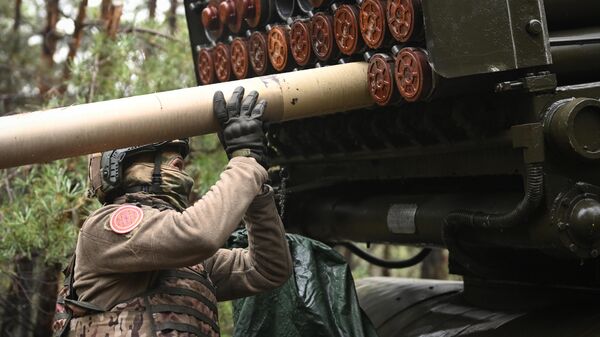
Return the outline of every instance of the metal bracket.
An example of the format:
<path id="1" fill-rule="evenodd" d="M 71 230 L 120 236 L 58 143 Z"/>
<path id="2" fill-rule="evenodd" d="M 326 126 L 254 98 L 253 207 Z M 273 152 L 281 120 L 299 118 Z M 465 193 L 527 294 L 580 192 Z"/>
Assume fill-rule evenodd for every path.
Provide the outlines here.
<path id="1" fill-rule="evenodd" d="M 529 74 L 525 77 L 515 81 L 509 81 L 498 83 L 495 88 L 495 92 L 504 92 L 518 90 L 531 93 L 548 92 L 553 92 L 557 87 L 557 79 L 555 74 L 546 71 L 535 74 Z"/>
<path id="2" fill-rule="evenodd" d="M 544 131 L 542 123 L 531 123 L 529 124 L 516 125 L 511 128 L 511 136 L 514 148 L 522 148 L 523 150 L 524 162 L 527 164 L 545 162 Z"/>

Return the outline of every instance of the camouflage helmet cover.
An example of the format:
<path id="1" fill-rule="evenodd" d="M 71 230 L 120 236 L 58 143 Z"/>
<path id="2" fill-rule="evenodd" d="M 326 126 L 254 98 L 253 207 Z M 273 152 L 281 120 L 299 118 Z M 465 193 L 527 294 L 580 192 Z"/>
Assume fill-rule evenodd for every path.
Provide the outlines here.
<path id="1" fill-rule="evenodd" d="M 88 193 L 88 197 L 96 197 L 102 203 L 109 201 L 114 197 L 114 193 L 120 191 L 123 178 L 123 168 L 125 160 L 139 154 L 156 152 L 168 147 L 176 147 L 184 159 L 189 153 L 189 139 L 178 139 L 170 141 L 160 142 L 139 146 L 130 147 L 92 154 L 89 156 L 88 169 L 89 188 Z"/>

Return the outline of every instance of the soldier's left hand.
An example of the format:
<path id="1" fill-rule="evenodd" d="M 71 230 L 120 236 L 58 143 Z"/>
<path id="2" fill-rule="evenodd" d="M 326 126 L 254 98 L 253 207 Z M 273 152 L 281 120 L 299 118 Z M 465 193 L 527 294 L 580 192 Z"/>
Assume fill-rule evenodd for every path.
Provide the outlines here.
<path id="1" fill-rule="evenodd" d="M 229 158 L 237 156 L 246 156 L 255 158 L 263 167 L 268 168 L 266 154 L 266 138 L 263 129 L 263 114 L 267 104 L 265 100 L 258 101 L 258 92 L 252 91 L 244 98 L 244 87 L 237 87 L 228 101 L 225 101 L 223 93 L 219 90 L 214 94 L 213 101 L 213 112 L 221 127 L 220 139 Z"/>

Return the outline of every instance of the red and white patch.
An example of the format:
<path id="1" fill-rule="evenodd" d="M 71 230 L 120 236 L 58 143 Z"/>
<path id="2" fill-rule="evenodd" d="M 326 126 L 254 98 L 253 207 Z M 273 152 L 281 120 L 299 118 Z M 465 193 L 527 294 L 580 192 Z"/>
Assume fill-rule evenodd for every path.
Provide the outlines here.
<path id="1" fill-rule="evenodd" d="M 116 233 L 121 234 L 125 234 L 130 232 L 140 224 L 143 218 L 143 211 L 138 207 L 130 205 L 123 205 L 116 210 L 111 216 L 110 221 L 110 228 Z"/>

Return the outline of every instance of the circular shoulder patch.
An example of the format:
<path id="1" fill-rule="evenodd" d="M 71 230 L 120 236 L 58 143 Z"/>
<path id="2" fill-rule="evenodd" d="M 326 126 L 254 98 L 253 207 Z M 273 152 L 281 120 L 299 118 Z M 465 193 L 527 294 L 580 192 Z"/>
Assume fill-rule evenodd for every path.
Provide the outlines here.
<path id="1" fill-rule="evenodd" d="M 143 211 L 138 207 L 130 205 L 123 205 L 116 210 L 110 217 L 110 227 L 115 233 L 124 234 L 131 232 L 132 230 L 140 224 L 143 218 Z"/>

